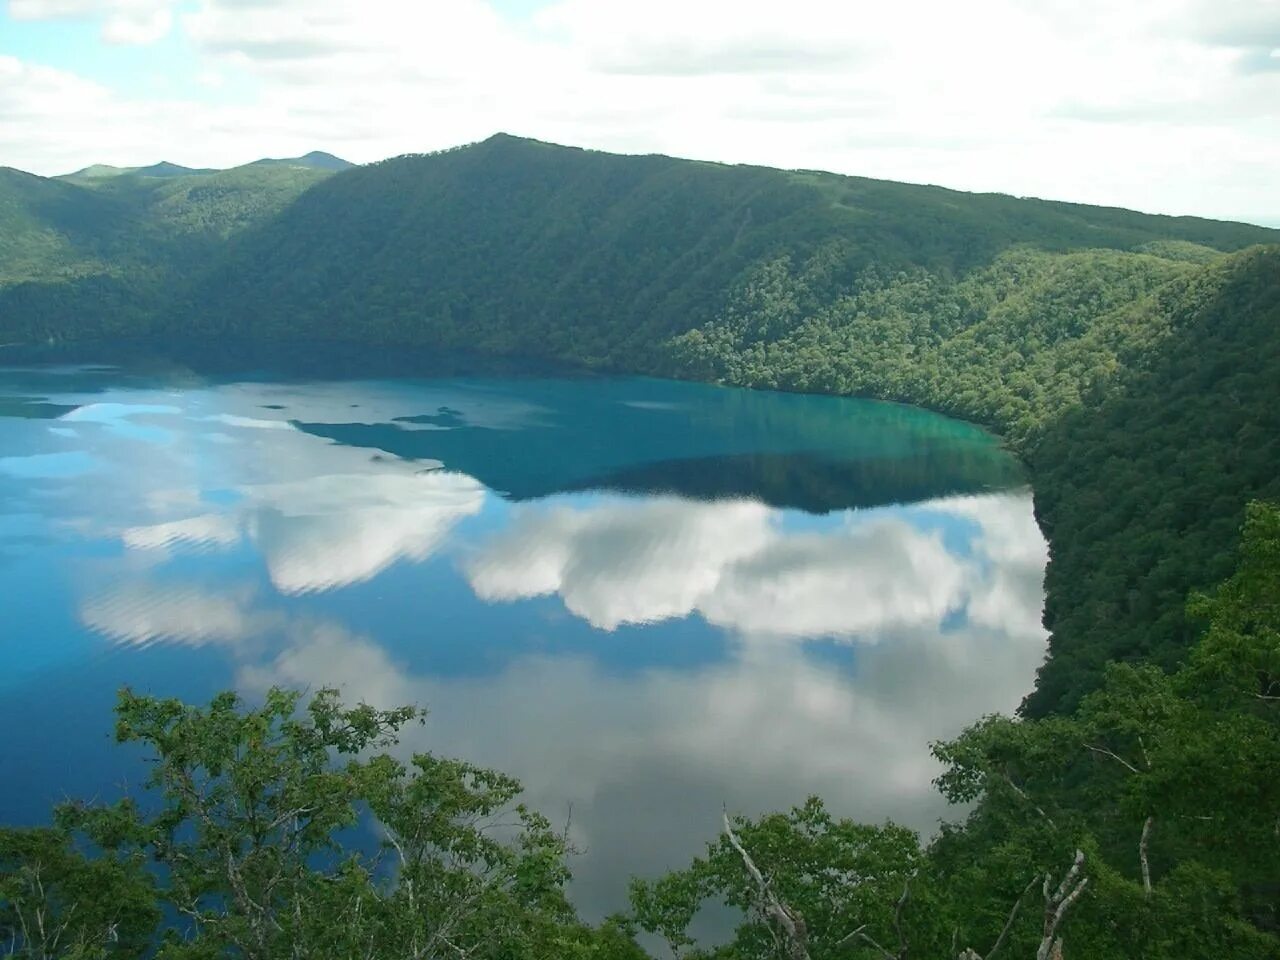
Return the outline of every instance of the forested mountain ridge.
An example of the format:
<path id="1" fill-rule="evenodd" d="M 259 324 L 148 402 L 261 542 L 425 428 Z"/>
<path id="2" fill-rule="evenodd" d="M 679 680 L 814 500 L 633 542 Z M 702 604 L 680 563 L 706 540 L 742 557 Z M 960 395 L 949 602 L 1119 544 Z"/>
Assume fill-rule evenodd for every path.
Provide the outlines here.
<path id="1" fill-rule="evenodd" d="M 50 198 L 28 206 L 36 240 L 10 243 L 1 272 L 45 270 L 46 277 L 0 290 L 4 340 L 55 340 L 119 334 L 186 334 L 425 343 L 494 353 L 544 356 L 611 368 L 771 388 L 872 396 L 920 404 L 991 425 L 1035 468 L 1038 510 L 1052 541 L 1048 607 L 1054 653 L 1032 709 L 1068 708 L 1095 685 L 1107 659 L 1151 657 L 1171 667 L 1192 639 L 1181 615 L 1181 596 L 1222 576 L 1247 499 L 1271 493 L 1265 443 L 1225 458 L 1207 446 L 1206 417 L 1237 432 L 1267 414 L 1267 382 L 1280 382 L 1275 350 L 1276 250 L 1250 246 L 1280 239 L 1280 230 L 825 174 L 589 152 L 500 135 L 467 148 L 385 161 L 336 174 L 254 165 L 218 174 L 167 179 L 116 176 L 88 190 L 30 177 L 24 188 Z M 1125 435 L 1125 419 L 1176 409 L 1186 413 L 1171 429 L 1146 431 L 1169 449 L 1138 454 L 1145 438 Z M 1122 497 L 1094 485 L 1113 482 L 1101 452 L 1151 461 L 1142 484 L 1127 476 Z M 1203 376 L 1158 376 L 1175 355 L 1216 366 Z M 1239 463 L 1234 473 L 1204 465 L 1173 474 L 1159 466 L 1173 446 L 1184 463 Z M 1208 506 L 1172 510 L 1192 489 Z M 1102 434 L 1085 429 L 1099 410 L 1109 416 Z M 1228 380 L 1222 366 L 1254 371 Z"/>
<path id="2" fill-rule="evenodd" d="M 1027 456 L 1036 480 L 1038 517 L 1053 547 L 1046 583 L 1046 624 L 1053 633 L 1050 656 L 1027 707 L 1034 713 L 1074 707 L 1080 695 L 1096 687 L 1107 659 L 1148 661 L 1170 670 L 1183 660 L 1199 625 L 1185 617 L 1184 598 L 1191 587 L 1204 588 L 1228 575 L 1245 502 L 1253 498 L 1280 501 L 1280 422 L 1280 246 L 1246 251 L 1165 291 L 1163 301 L 1139 306 L 1171 325 L 1159 348 L 1136 357 L 1093 402 L 1069 407 L 1042 430 Z"/>
<path id="3" fill-rule="evenodd" d="M 280 162 L 215 171 L 186 171 L 163 163 L 164 175 L 153 173 L 154 168 L 114 169 L 108 174 L 87 177 L 88 171 L 62 178 L 44 178 L 0 167 L 0 342 L 41 340 L 53 329 L 63 336 L 135 331 L 159 311 L 180 279 L 204 268 L 220 255 L 228 237 L 279 212 L 300 193 L 331 174 L 326 168 Z"/>
<path id="4" fill-rule="evenodd" d="M 1280 232 L 1246 225 L 1167 217 L 814 173 L 691 162 L 656 156 L 623 157 L 498 136 L 474 146 L 434 155 L 397 158 L 337 176 L 231 247 L 225 261 L 193 289 L 188 306 L 202 328 L 221 331 L 240 327 L 267 335 L 287 335 L 299 329 L 341 336 L 345 327 L 388 340 L 420 339 L 499 351 L 540 352 L 627 366 L 658 364 L 658 342 L 712 319 L 760 264 L 781 257 L 820 275 L 813 306 L 859 286 L 867 270 L 881 276 L 912 269 L 951 279 L 987 265 L 1000 253 L 1020 244 L 1051 251 L 1103 247 L 1129 250 L 1153 244 L 1198 244 L 1225 251 L 1280 238 Z"/>

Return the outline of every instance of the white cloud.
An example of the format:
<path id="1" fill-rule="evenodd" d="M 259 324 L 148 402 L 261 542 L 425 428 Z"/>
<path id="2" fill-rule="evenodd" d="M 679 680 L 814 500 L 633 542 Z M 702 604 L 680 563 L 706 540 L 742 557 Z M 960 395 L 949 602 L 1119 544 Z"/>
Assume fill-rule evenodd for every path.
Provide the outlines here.
<path id="1" fill-rule="evenodd" d="M 16 20 L 44 20 L 87 15 L 98 11 L 101 6 L 100 0 L 8 0 L 8 15 Z"/>
<path id="2" fill-rule="evenodd" d="M 101 37 L 107 44 L 136 45 L 151 44 L 166 37 L 173 25 L 172 0 L 9 0 L 9 15 L 16 20 L 44 20 L 94 16 L 101 18 Z"/>
<path id="3" fill-rule="evenodd" d="M 278 616 L 251 608 L 252 590 L 217 590 L 186 583 L 167 583 L 136 580 L 124 582 L 98 592 L 82 603 L 79 612 L 81 623 L 123 644 L 144 646 L 159 642 L 174 642 L 196 647 L 212 644 L 236 645 L 247 641 L 282 622 Z"/>
<path id="4" fill-rule="evenodd" d="M 282 592 L 293 594 L 329 589 L 370 579 L 398 560 L 423 560 L 441 545 L 449 531 L 461 518 L 479 513 L 485 496 L 483 486 L 466 475 L 441 471 L 421 473 L 333 474 L 296 482 L 243 487 L 252 535 L 264 556 L 273 585 Z"/>
<path id="5" fill-rule="evenodd" d="M 471 586 L 485 600 L 508 600 L 558 593 L 568 610 L 602 630 L 694 614 L 746 636 L 799 638 L 833 636 L 874 640 L 887 631 L 939 623 L 950 611 L 961 610 L 979 623 L 1041 637 L 1041 584 L 1047 547 L 1035 523 L 1027 493 L 944 499 L 915 507 L 920 513 L 974 521 L 977 525 L 968 557 L 952 552 L 938 532 L 927 532 L 897 516 L 879 511 L 846 511 L 843 529 L 794 534 L 779 528 L 780 512 L 751 501 L 701 503 L 677 499 L 614 500 L 573 509 L 551 500 L 520 506 L 509 529 L 474 553 L 466 563 Z"/>
<path id="6" fill-rule="evenodd" d="M 76 462 L 51 461 L 42 468 L 113 468 L 109 475 L 127 480 L 95 486 L 93 520 L 100 535 L 117 536 L 134 553 L 164 554 L 174 548 L 225 549 L 250 542 L 261 554 L 274 589 L 290 595 L 325 590 L 368 580 L 400 560 L 421 561 L 439 549 L 456 523 L 481 511 L 487 493 L 472 477 L 440 469 L 438 462 L 372 458 L 367 450 L 328 442 L 296 429 L 287 418 L 292 414 L 344 422 L 386 422 L 406 409 L 392 388 L 374 383 L 362 390 L 360 408 L 352 408 L 350 385 L 318 384 L 295 387 L 251 384 L 215 386 L 218 414 L 205 414 L 198 386 L 187 389 L 183 407 L 155 401 L 169 399 L 162 391 L 140 402 L 90 401 L 59 419 L 83 431 L 78 442 L 88 450 L 47 455 L 58 458 L 78 457 Z M 468 422 L 511 423 L 537 413 L 528 403 L 481 397 L 466 417 Z M 217 510 L 199 492 L 213 488 L 228 500 Z M 13 465 L 29 473 L 42 467 L 41 461 Z"/>
<path id="7" fill-rule="evenodd" d="M 568 609 L 602 629 L 611 630 L 624 623 L 640 623 L 688 615 L 704 596 L 716 589 L 725 567 L 760 550 L 770 537 L 771 510 L 757 502 L 700 503 L 672 498 L 615 502 L 599 508 L 572 509 L 536 503 L 522 507 L 513 527 L 471 561 L 469 575 L 473 589 L 484 599 L 503 600 L 560 592 Z"/>
<path id="8" fill-rule="evenodd" d="M 833 534 L 780 536 L 760 552 L 733 565 L 722 578 L 717 590 L 702 598 L 699 607 L 709 621 L 749 633 L 798 637 L 832 635 L 850 637 L 865 633 L 874 636 L 889 626 L 935 625 L 965 597 L 966 569 L 944 547 L 938 534 L 923 534 L 902 521 L 886 519 Z"/>
<path id="9" fill-rule="evenodd" d="M 1280 193 L 1270 172 L 1280 165 L 1280 70 L 1273 69 L 1280 4 L 1254 1 L 1142 0 L 1131 3 L 987 0 L 962 5 L 933 0 L 874 5 L 808 0 L 779 5 L 705 0 L 657 0 L 640 6 L 557 0 L 525 20 L 506 20 L 481 0 L 367 0 L 204 0 L 177 21 L 201 55 L 191 72 L 252 79 L 255 94 L 248 102 L 199 105 L 125 99 L 67 74 L 52 79 L 27 63 L 0 94 L 1 115 L 40 118 L 0 134 L 4 162 L 50 172 L 95 161 L 136 163 L 166 157 L 191 164 L 228 163 L 325 146 L 359 161 L 475 140 L 500 130 L 593 147 L 810 168 L 1182 213 L 1261 218 L 1280 214 Z M 159 35 L 171 8 L 161 0 L 106 0 L 93 6 L 116 39 L 140 41 Z M 84 14 L 92 8 L 80 0 L 14 0 L 9 9 L 24 17 Z"/>
<path id="10" fill-rule="evenodd" d="M 866 16 L 841 15 L 829 2 L 802 0 L 788 4 L 785 17 L 769 6 L 710 0 L 698 3 L 658 0 L 642 5 L 605 5 L 586 0 L 563 0 L 536 14 L 537 25 L 582 56 L 589 65 L 603 72 L 646 76 L 693 76 L 723 74 L 765 74 L 846 71 L 875 51 Z"/>
<path id="11" fill-rule="evenodd" d="M 422 472 L 390 464 L 386 470 L 361 473 L 320 473 L 311 478 L 277 483 L 245 484 L 235 488 L 240 499 L 229 513 L 203 514 L 125 528 L 120 535 L 127 547 L 145 550 L 166 549 L 174 545 L 228 547 L 249 538 L 262 553 L 272 585 L 283 594 L 295 594 L 326 590 L 368 580 L 399 560 L 421 561 L 433 553 L 460 519 L 480 512 L 486 494 L 482 486 L 466 475 L 437 470 Z"/>
<path id="12" fill-rule="evenodd" d="M 194 515 L 177 520 L 127 527 L 120 535 L 127 547 L 144 550 L 166 549 L 175 545 L 220 548 L 250 539 L 262 553 L 272 585 L 283 594 L 296 594 L 325 590 L 368 580 L 399 560 L 421 561 L 437 550 L 458 520 L 479 512 L 485 496 L 483 488 L 469 476 L 441 471 L 418 473 L 393 469 L 384 473 L 322 474 L 306 480 L 240 486 L 237 491 L 241 498 L 231 513 Z"/>
<path id="13" fill-rule="evenodd" d="M 230 546 L 240 541 L 241 533 L 239 524 L 234 517 L 223 514 L 201 514 L 178 520 L 128 528 L 123 531 L 122 539 L 127 547 L 138 549 L 165 549 L 177 544 L 204 546 Z"/>

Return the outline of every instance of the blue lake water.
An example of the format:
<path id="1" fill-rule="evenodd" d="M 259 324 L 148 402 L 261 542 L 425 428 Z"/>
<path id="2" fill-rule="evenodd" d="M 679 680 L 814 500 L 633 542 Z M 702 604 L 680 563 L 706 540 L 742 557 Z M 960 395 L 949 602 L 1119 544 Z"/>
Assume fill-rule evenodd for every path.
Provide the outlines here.
<path id="1" fill-rule="evenodd" d="M 251 698 L 273 685 L 340 687 L 349 700 L 427 705 L 431 717 L 408 744 L 502 768 L 525 781 L 530 802 L 558 821 L 568 817 L 576 845 L 574 897 L 588 917 L 621 907 L 627 877 L 679 866 L 716 832 L 721 807 L 753 814 L 821 794 L 836 813 L 930 829 L 947 811 L 932 789 L 928 742 L 954 734 L 983 713 L 1016 707 L 1044 653 L 1042 579 L 1047 552 L 1020 469 L 984 431 L 921 410 L 863 401 L 754 392 L 646 379 L 417 368 L 280 357 L 252 365 L 194 363 L 147 350 L 94 363 L 19 362 L 0 353 L 0 682 L 0 822 L 37 823 L 65 796 L 110 798 L 138 783 L 143 765 L 111 741 L 111 706 L 118 687 L 198 700 L 232 687 Z"/>

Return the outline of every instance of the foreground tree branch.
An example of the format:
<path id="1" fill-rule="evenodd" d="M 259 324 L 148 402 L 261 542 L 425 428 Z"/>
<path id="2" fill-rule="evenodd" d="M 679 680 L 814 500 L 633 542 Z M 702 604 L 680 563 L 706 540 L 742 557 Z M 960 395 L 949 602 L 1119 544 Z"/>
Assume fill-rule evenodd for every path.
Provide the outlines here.
<path id="1" fill-rule="evenodd" d="M 1139 856 L 1144 894 L 1149 898 L 1152 893 L 1152 886 L 1148 854 L 1148 846 L 1150 833 L 1154 823 L 1154 816 L 1148 816 L 1144 822 L 1139 845 Z"/>
<path id="2" fill-rule="evenodd" d="M 1081 876 L 1085 859 L 1083 851 L 1077 850 L 1073 864 L 1055 890 L 1051 893 L 1052 878 L 1050 874 L 1045 874 L 1042 888 L 1045 902 L 1042 938 L 1036 956 L 1036 960 L 1056 960 L 1062 956 L 1062 939 L 1058 931 L 1067 913 L 1083 893 L 1088 883 L 1088 878 Z"/>
<path id="3" fill-rule="evenodd" d="M 722 817 L 727 840 L 741 859 L 756 888 L 759 907 L 781 930 L 786 942 L 787 956 L 792 960 L 809 960 L 807 927 L 802 916 L 779 899 L 733 830 L 726 810 Z"/>

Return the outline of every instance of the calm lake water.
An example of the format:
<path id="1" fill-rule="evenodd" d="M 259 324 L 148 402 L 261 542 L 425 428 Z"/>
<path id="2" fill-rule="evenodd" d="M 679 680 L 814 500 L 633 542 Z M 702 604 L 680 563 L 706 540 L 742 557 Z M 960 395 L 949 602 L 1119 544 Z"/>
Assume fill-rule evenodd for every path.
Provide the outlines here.
<path id="1" fill-rule="evenodd" d="M 387 374 L 387 365 L 274 359 L 198 373 L 189 362 L 140 355 L 91 364 L 21 363 L 0 353 L 0 769 L 0 822 L 39 823 L 64 796 L 109 798 L 139 782 L 144 766 L 109 737 L 117 687 L 196 699 L 233 687 L 251 698 L 272 685 L 341 687 L 349 700 L 429 706 L 429 722 L 409 735 L 411 745 L 499 767 L 524 779 L 530 801 L 558 822 L 572 813 L 576 902 L 592 918 L 623 905 L 626 877 L 681 865 L 717 831 L 721 808 L 756 814 L 821 794 L 836 813 L 932 829 L 946 808 L 933 791 L 928 742 L 954 734 L 983 713 L 1016 707 L 1045 651 L 1040 619 L 1046 550 L 1019 467 L 977 428 L 903 406 L 640 379 L 482 373 Z"/>

